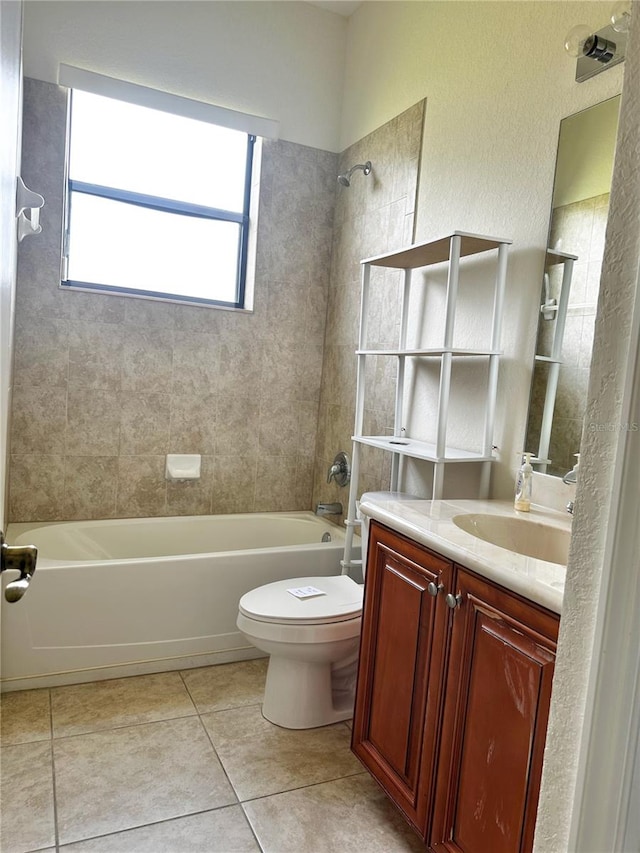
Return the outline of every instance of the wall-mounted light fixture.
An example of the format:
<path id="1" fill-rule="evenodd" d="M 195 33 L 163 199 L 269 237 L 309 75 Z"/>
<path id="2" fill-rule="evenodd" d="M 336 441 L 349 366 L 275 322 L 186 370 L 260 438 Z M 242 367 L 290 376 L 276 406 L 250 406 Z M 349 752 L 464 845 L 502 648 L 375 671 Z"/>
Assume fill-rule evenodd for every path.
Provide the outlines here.
<path id="1" fill-rule="evenodd" d="M 572 28 L 565 38 L 565 50 L 572 56 L 577 57 L 576 72 L 576 81 L 581 82 L 625 60 L 627 37 L 631 14 L 631 7 L 628 0 L 623 0 L 613 6 L 611 16 L 611 23 L 595 33 L 588 26 L 580 24 Z"/>

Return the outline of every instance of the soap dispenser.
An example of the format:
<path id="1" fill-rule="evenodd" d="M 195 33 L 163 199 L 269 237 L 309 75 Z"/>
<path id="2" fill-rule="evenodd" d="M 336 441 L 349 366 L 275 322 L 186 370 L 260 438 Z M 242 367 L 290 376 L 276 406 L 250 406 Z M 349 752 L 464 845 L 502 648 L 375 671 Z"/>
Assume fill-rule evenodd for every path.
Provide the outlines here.
<path id="1" fill-rule="evenodd" d="M 514 508 L 519 511 L 530 511 L 532 491 L 532 478 L 533 470 L 530 459 L 533 453 L 527 452 L 522 453 L 524 460 L 517 474 L 515 492 Z"/>

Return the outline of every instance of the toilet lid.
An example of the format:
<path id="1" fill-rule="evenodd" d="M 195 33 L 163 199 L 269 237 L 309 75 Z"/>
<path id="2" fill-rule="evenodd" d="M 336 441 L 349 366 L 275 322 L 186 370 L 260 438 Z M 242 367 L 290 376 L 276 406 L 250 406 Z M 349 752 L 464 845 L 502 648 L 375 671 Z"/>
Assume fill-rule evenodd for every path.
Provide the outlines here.
<path id="1" fill-rule="evenodd" d="M 344 621 L 356 618 L 362 613 L 363 587 L 345 575 L 326 577 L 304 577 L 279 581 L 262 586 L 247 593 L 240 598 L 239 609 L 242 614 L 258 621 L 283 623 L 294 622 L 300 624 L 322 624 Z M 325 594 L 299 599 L 287 590 L 314 587 Z"/>

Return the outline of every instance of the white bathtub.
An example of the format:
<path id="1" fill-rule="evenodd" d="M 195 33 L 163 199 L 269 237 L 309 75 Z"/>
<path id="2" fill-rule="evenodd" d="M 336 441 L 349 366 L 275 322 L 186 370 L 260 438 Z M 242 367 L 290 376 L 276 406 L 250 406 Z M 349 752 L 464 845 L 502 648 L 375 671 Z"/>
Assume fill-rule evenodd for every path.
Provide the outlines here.
<path id="1" fill-rule="evenodd" d="M 246 591 L 271 581 L 307 575 L 325 576 L 339 573 L 344 541 L 343 529 L 308 512 L 298 512 L 8 525 L 7 539 L 10 544 L 34 544 L 38 549 L 37 571 L 24 598 L 15 604 L 2 600 L 2 690 L 48 686 L 249 659 L 261 654 L 244 639 L 235 626 L 239 599 Z M 330 533 L 330 542 L 321 542 L 324 533 Z"/>

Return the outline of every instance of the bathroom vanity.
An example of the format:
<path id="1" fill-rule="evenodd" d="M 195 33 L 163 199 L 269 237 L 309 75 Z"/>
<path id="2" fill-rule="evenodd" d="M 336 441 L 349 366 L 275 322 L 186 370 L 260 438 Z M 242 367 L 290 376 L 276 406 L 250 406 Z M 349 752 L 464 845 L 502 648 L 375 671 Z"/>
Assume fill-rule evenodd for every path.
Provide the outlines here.
<path id="1" fill-rule="evenodd" d="M 432 851 L 511 853 L 532 849 L 564 578 L 564 566 L 508 550 L 460 528 L 465 519 L 495 515 L 495 524 L 488 524 L 489 534 L 507 519 L 506 527 L 535 524 L 533 540 L 544 541 L 546 533 L 569 537 L 569 524 L 560 513 L 534 509 L 526 520 L 506 504 L 478 501 L 408 501 L 382 494 L 364 497 L 361 507 L 368 532 L 366 583 L 352 749 Z M 513 546 L 528 548 L 518 532 Z"/>

